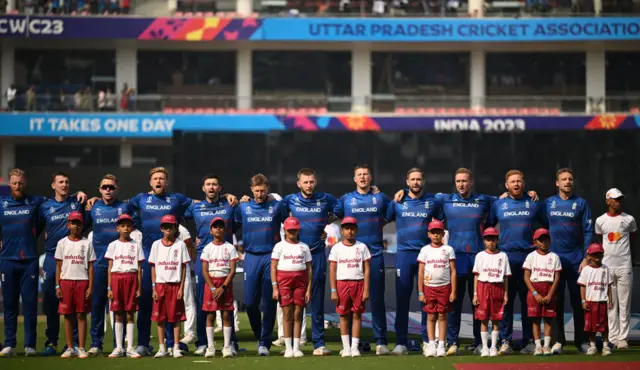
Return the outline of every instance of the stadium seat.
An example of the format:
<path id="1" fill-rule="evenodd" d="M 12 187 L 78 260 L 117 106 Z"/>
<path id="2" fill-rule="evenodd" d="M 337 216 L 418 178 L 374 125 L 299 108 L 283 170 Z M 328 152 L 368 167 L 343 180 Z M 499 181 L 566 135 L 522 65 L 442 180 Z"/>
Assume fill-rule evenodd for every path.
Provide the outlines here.
<path id="1" fill-rule="evenodd" d="M 168 114 L 172 114 L 174 113 L 174 109 L 172 108 L 164 108 L 164 113 Z"/>
<path id="2" fill-rule="evenodd" d="M 214 17 L 214 13 L 212 12 L 206 12 L 205 15 L 205 17 Z"/>
<path id="3" fill-rule="evenodd" d="M 204 112 L 204 108 L 195 108 L 194 113 L 199 114 L 203 114 Z"/>
<path id="4" fill-rule="evenodd" d="M 202 17 L 204 16 L 203 12 L 196 12 L 195 15 L 197 17 Z"/>
<path id="5" fill-rule="evenodd" d="M 395 113 L 400 114 L 406 114 L 407 112 L 406 108 L 398 107 L 395 109 Z"/>
<path id="6" fill-rule="evenodd" d="M 436 109 L 436 113 L 439 114 L 445 114 L 446 112 L 445 108 L 441 107 L 440 107 Z"/>
<path id="7" fill-rule="evenodd" d="M 630 111 L 632 112 L 630 113 L 639 114 L 640 114 L 640 107 L 632 107 Z"/>
<path id="8" fill-rule="evenodd" d="M 277 108 L 276 110 L 276 114 L 280 115 L 284 115 L 288 113 L 287 112 L 285 108 Z"/>
<path id="9" fill-rule="evenodd" d="M 190 114 L 194 113 L 194 109 L 190 107 L 186 108 L 184 108 L 184 112 L 188 114 Z"/>
<path id="10" fill-rule="evenodd" d="M 225 109 L 223 108 L 215 108 L 214 112 L 217 114 L 221 114 L 225 113 Z"/>
<path id="11" fill-rule="evenodd" d="M 182 12 L 177 12 L 173 15 L 176 17 L 183 17 L 184 15 L 184 13 Z"/>
<path id="12" fill-rule="evenodd" d="M 555 115 L 559 115 L 561 113 L 560 109 L 556 108 L 551 108 L 549 112 L 551 113 L 549 114 Z"/>
<path id="13" fill-rule="evenodd" d="M 182 114 L 184 113 L 184 109 L 182 108 L 175 108 L 174 111 L 174 113 L 178 114 Z"/>

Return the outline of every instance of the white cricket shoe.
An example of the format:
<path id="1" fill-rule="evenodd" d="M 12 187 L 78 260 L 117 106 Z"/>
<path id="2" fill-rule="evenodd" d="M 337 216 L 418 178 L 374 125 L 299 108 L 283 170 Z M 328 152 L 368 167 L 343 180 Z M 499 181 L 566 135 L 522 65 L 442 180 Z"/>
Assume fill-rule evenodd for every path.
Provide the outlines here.
<path id="1" fill-rule="evenodd" d="M 67 348 L 61 355 L 60 357 L 63 358 L 70 358 L 74 357 L 74 352 L 73 348 Z"/>
<path id="2" fill-rule="evenodd" d="M 388 349 L 387 345 L 377 345 L 376 348 L 376 355 L 388 355 L 392 352 Z M 352 351 L 353 353 L 353 350 Z"/>
<path id="3" fill-rule="evenodd" d="M 83 348 L 78 348 L 77 353 L 77 357 L 80 359 L 85 359 L 89 357 L 89 353 Z"/>
<path id="4" fill-rule="evenodd" d="M 235 356 L 232 351 L 232 350 L 230 349 L 234 347 L 227 346 L 222 349 L 222 352 L 223 358 L 233 357 Z"/>
<path id="5" fill-rule="evenodd" d="M 483 357 L 489 357 L 490 355 L 490 350 L 488 348 L 484 347 L 481 350 L 481 352 L 480 356 Z"/>
<path id="6" fill-rule="evenodd" d="M 37 354 L 36 350 L 34 348 L 30 347 L 26 347 L 24 348 L 25 352 L 25 357 L 29 357 L 36 356 Z"/>
<path id="7" fill-rule="evenodd" d="M 430 342 L 427 347 L 427 349 L 425 355 L 427 357 L 435 357 L 437 353 L 437 350 L 435 344 L 436 343 Z"/>
<path id="8" fill-rule="evenodd" d="M 182 351 L 181 351 L 178 349 L 174 349 L 173 354 L 172 352 L 173 358 L 182 358 L 183 356 Z"/>
<path id="9" fill-rule="evenodd" d="M 159 349 L 156 353 L 154 357 L 155 358 L 163 358 L 168 356 L 169 355 L 167 351 L 165 350 Z"/>
<path id="10" fill-rule="evenodd" d="M 128 348 L 126 351 L 126 357 L 136 359 L 141 358 L 142 356 L 132 348 Z"/>
<path id="11" fill-rule="evenodd" d="M 199 356 L 203 356 L 205 353 L 207 349 L 207 347 L 206 345 L 202 345 L 198 347 L 194 353 L 195 355 Z"/>
<path id="12" fill-rule="evenodd" d="M 563 347 L 561 343 L 557 342 L 552 346 L 551 350 L 552 354 L 556 355 L 560 355 L 563 354 Z"/>
<path id="13" fill-rule="evenodd" d="M 500 356 L 512 354 L 513 350 L 509 343 L 507 342 L 503 342 L 498 352 L 498 353 Z"/>
<path id="14" fill-rule="evenodd" d="M 206 348 L 206 351 L 204 355 L 205 358 L 211 358 L 215 357 L 216 351 L 216 350 L 215 346 L 211 346 Z"/>
<path id="15" fill-rule="evenodd" d="M 400 356 L 409 354 L 408 353 L 408 350 L 406 346 L 402 345 L 396 345 L 391 353 L 391 354 Z"/>
<path id="16" fill-rule="evenodd" d="M 351 357 L 351 350 L 349 347 L 348 349 L 344 349 L 340 351 L 341 358 L 342 357 Z"/>
<path id="17" fill-rule="evenodd" d="M 283 337 L 281 337 L 276 340 L 272 342 L 272 345 L 279 347 L 286 345 Z"/>
<path id="18" fill-rule="evenodd" d="M 452 344 L 454 345 L 449 346 L 448 351 L 447 349 L 446 355 L 449 356 L 457 355 L 458 353 L 458 345 L 456 344 Z"/>
<path id="19" fill-rule="evenodd" d="M 589 347 L 587 351 L 586 350 L 586 355 L 591 356 L 593 356 L 597 354 L 597 348 L 595 347 Z"/>
<path id="20" fill-rule="evenodd" d="M 87 353 L 88 355 L 94 357 L 92 356 L 97 356 L 101 354 L 102 354 L 102 350 L 100 348 L 96 347 L 92 347 Z"/>
<path id="21" fill-rule="evenodd" d="M 331 352 L 327 347 L 323 346 L 322 346 L 315 349 L 314 348 L 313 355 L 316 356 L 324 356 L 331 355 Z"/>
<path id="22" fill-rule="evenodd" d="M 616 348 L 619 349 L 628 349 L 629 347 L 628 342 L 625 340 L 619 340 L 616 345 Z"/>
<path id="23" fill-rule="evenodd" d="M 125 356 L 125 352 L 122 348 L 116 347 L 108 357 L 109 358 L 116 358 L 123 357 Z"/>
<path id="24" fill-rule="evenodd" d="M 259 346 L 258 351 L 258 355 L 261 356 L 269 356 L 269 349 L 267 347 L 263 346 Z"/>
<path id="25" fill-rule="evenodd" d="M 491 357 L 495 357 L 499 355 L 499 353 L 497 349 L 498 348 L 492 347 L 489 350 L 489 356 Z"/>
<path id="26" fill-rule="evenodd" d="M 610 347 L 608 346 L 604 346 L 602 350 L 602 356 L 610 356 L 612 353 L 612 351 Z"/>
<path id="27" fill-rule="evenodd" d="M 182 343 L 186 345 L 188 345 L 194 342 L 196 338 L 195 337 L 192 333 L 188 333 L 179 341 Z"/>
<path id="28" fill-rule="evenodd" d="M 352 347 L 351 352 L 351 357 L 360 357 L 361 355 L 361 354 L 359 350 L 360 349 L 353 349 Z"/>

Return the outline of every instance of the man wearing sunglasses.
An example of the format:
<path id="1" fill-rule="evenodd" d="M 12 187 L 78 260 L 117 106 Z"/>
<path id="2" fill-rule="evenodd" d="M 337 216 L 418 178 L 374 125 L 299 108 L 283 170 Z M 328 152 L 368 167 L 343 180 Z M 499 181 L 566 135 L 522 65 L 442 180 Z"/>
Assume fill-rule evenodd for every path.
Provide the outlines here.
<path id="1" fill-rule="evenodd" d="M 94 264 L 94 277 L 90 333 L 92 340 L 89 355 L 97 355 L 102 351 L 104 336 L 104 324 L 108 290 L 108 261 L 104 258 L 108 245 L 120 236 L 116 228 L 116 219 L 124 213 L 133 216 L 135 211 L 131 204 L 117 199 L 118 184 L 117 179 L 113 174 L 107 174 L 102 177 L 99 187 L 101 198 L 94 203 L 87 214 L 85 220 L 87 229 L 91 226 L 93 233 L 91 242 L 95 251 L 96 257 Z"/>

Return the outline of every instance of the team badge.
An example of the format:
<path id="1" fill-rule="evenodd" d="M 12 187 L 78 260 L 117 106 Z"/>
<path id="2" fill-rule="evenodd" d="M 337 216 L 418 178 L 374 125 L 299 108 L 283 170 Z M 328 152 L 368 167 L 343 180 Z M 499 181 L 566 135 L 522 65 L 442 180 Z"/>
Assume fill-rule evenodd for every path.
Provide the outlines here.
<path id="1" fill-rule="evenodd" d="M 551 206 L 550 208 L 553 209 L 557 208 L 556 207 L 556 201 L 552 201 Z"/>
<path id="2" fill-rule="evenodd" d="M 131 244 L 130 245 L 130 251 L 133 252 L 135 251 L 135 245 Z"/>
<path id="3" fill-rule="evenodd" d="M 577 209 L 577 205 L 575 201 L 572 205 L 572 210 L 576 210 Z"/>
<path id="4" fill-rule="evenodd" d="M 71 209 L 74 210 L 76 209 L 76 204 L 72 203 L 71 204 Z"/>
<path id="5" fill-rule="evenodd" d="M 351 201 L 352 206 L 353 205 L 357 204 L 357 202 L 355 198 L 352 198 Z"/>
<path id="6" fill-rule="evenodd" d="M 228 250 L 226 249 L 224 249 L 223 252 L 223 258 L 228 259 L 229 259 L 230 255 Z"/>
<path id="7" fill-rule="evenodd" d="M 171 201 L 170 197 L 166 197 L 166 202 L 168 203 L 172 202 Z"/>
<path id="8" fill-rule="evenodd" d="M 175 259 L 176 258 L 178 257 L 178 251 L 177 249 L 173 251 L 173 255 Z"/>
<path id="9" fill-rule="evenodd" d="M 548 259 L 548 263 L 549 265 L 552 264 L 553 260 L 550 256 Z"/>
<path id="10" fill-rule="evenodd" d="M 404 210 L 408 209 L 408 204 L 405 202 L 403 202 L 402 207 L 403 211 Z"/>
<path id="11" fill-rule="evenodd" d="M 6 201 L 3 202 L 3 207 L 6 207 L 4 208 L 8 207 L 8 202 Z"/>
<path id="12" fill-rule="evenodd" d="M 248 215 L 252 214 L 252 212 L 251 207 L 247 206 L 249 207 L 246 207 L 246 214 Z"/>
<path id="13" fill-rule="evenodd" d="M 54 214 L 55 212 L 55 211 L 54 207 L 50 207 L 49 212 L 50 214 Z"/>
<path id="14" fill-rule="evenodd" d="M 427 201 L 425 203 L 425 209 L 429 209 L 430 207 L 430 203 L 431 202 Z"/>
<path id="15" fill-rule="evenodd" d="M 201 202 L 203 203 L 200 203 L 200 209 L 203 210 L 204 210 L 206 206 L 205 207 L 205 202 Z"/>
<path id="16" fill-rule="evenodd" d="M 528 210 L 530 208 L 530 204 L 529 201 L 527 201 L 525 202 L 525 206 Z"/>
<path id="17" fill-rule="evenodd" d="M 268 210 L 269 214 L 272 214 L 273 212 L 273 208 L 271 205 Z"/>
<path id="18" fill-rule="evenodd" d="M 118 214 L 119 216 L 122 215 L 122 209 L 120 208 L 118 208 Z"/>
<path id="19" fill-rule="evenodd" d="M 501 266 L 502 266 L 503 260 L 501 256 L 498 260 L 498 265 Z"/>
<path id="20" fill-rule="evenodd" d="M 316 202 L 317 207 L 321 207 L 322 205 L 320 200 L 317 200 L 317 204 Z"/>
<path id="21" fill-rule="evenodd" d="M 96 217 L 97 216 L 101 216 L 101 209 L 99 208 L 95 208 Z"/>
<path id="22" fill-rule="evenodd" d="M 507 210 L 508 209 L 508 205 L 507 203 L 503 203 L 502 208 L 503 210 Z"/>
<path id="23" fill-rule="evenodd" d="M 377 201 L 375 197 L 373 199 L 372 197 L 372 202 L 374 205 L 377 204 Z"/>
<path id="24" fill-rule="evenodd" d="M 146 199 L 146 203 L 151 203 L 152 201 L 152 196 L 148 196 L 147 201 Z"/>

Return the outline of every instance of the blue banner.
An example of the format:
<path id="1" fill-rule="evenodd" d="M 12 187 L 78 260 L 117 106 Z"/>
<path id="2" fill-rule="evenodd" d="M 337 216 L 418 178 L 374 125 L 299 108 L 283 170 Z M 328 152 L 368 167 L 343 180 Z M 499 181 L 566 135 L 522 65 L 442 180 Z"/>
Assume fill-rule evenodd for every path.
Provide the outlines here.
<path id="1" fill-rule="evenodd" d="M 385 114 L 371 115 L 331 114 L 322 116 L 310 115 L 284 115 L 262 114 L 245 115 L 225 114 L 138 114 L 96 113 L 45 113 L 41 114 L 21 113 L 2 113 L 0 117 L 0 136 L 33 137 L 151 138 L 172 138 L 173 131 L 208 132 L 263 132 L 287 130 L 310 131 L 330 130 L 343 131 L 473 131 L 490 133 L 503 132 L 517 132 L 533 130 L 597 130 L 640 129 L 640 115 L 622 115 L 524 116 L 434 116 Z"/>
<path id="2" fill-rule="evenodd" d="M 532 42 L 577 41 L 640 40 L 640 17 L 545 18 L 517 19 L 491 18 L 478 19 L 460 18 L 281 18 L 159 17 L 41 16 L 1 15 L 0 20 L 0 37 L 63 39 L 125 39 L 179 41 L 236 41 L 240 40 L 263 41 L 369 42 Z"/>

